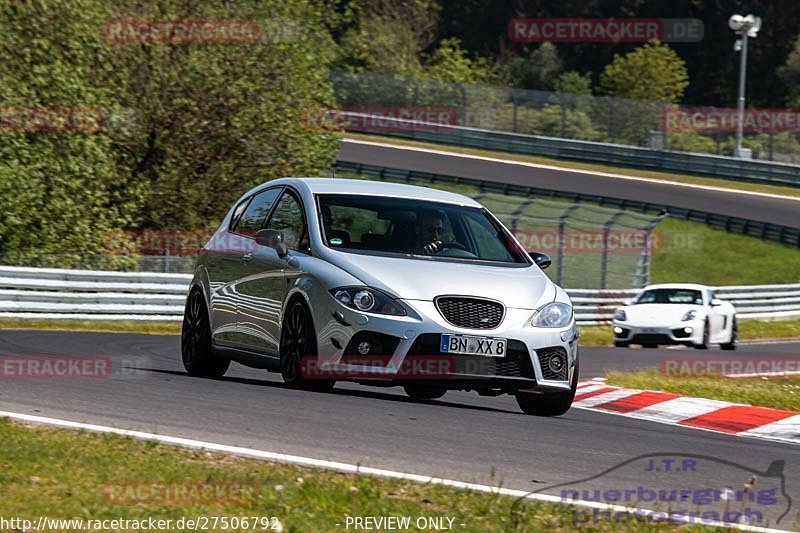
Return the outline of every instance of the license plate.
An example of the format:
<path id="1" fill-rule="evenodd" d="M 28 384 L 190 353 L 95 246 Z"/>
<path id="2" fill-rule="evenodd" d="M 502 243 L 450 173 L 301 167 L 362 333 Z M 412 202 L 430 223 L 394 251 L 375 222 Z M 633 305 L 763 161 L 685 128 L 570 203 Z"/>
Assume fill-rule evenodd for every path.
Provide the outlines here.
<path id="1" fill-rule="evenodd" d="M 644 333 L 658 333 L 660 329 L 656 328 L 643 328 L 640 330 Z"/>
<path id="2" fill-rule="evenodd" d="M 502 338 L 491 338 L 474 336 L 445 334 L 441 336 L 440 349 L 441 353 L 461 354 L 480 355 L 492 357 L 505 357 L 506 353 L 507 340 Z"/>

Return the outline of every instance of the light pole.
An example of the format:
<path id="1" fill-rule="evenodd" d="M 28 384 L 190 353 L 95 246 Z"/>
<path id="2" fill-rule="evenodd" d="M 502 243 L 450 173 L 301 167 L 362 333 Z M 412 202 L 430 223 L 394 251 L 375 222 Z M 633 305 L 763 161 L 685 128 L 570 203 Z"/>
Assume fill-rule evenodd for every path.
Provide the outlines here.
<path id="1" fill-rule="evenodd" d="M 761 18 L 750 14 L 743 16 L 736 14 L 731 16 L 728 23 L 730 27 L 739 37 L 734 45 L 734 50 L 740 52 L 740 73 L 739 77 L 737 125 L 736 144 L 734 152 L 734 156 L 739 158 L 744 156 L 742 148 L 742 140 L 744 120 L 745 89 L 747 50 L 748 38 L 755 38 L 761 27 Z"/>

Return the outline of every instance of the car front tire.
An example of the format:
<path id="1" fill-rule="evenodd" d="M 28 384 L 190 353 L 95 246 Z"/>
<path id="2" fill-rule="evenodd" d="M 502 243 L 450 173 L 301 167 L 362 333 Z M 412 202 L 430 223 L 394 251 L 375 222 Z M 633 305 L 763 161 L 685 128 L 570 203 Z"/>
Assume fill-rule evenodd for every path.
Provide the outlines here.
<path id="1" fill-rule="evenodd" d="M 299 299 L 293 299 L 288 305 L 284 316 L 281 334 L 280 349 L 280 362 L 281 372 L 284 382 L 291 387 L 322 391 L 331 390 L 336 383 L 332 380 L 309 378 L 303 375 L 302 366 L 307 364 L 318 355 L 317 350 L 316 335 L 311 314 L 307 306 Z"/>
<path id="2" fill-rule="evenodd" d="M 730 338 L 728 343 L 724 343 L 719 346 L 723 350 L 736 350 L 738 341 L 738 325 L 735 317 L 733 320 L 731 333 Z"/>
<path id="3" fill-rule="evenodd" d="M 576 359 L 575 368 L 572 380 L 570 390 L 566 392 L 538 394 L 522 391 L 518 391 L 515 396 L 520 409 L 527 415 L 542 416 L 559 416 L 565 414 L 570 408 L 574 399 L 577 387 L 579 372 L 579 365 Z"/>
<path id="4" fill-rule="evenodd" d="M 710 332 L 708 320 L 706 320 L 704 327 L 702 340 L 700 344 L 695 344 L 693 348 L 704 350 L 709 348 L 709 342 Z"/>
<path id="5" fill-rule="evenodd" d="M 211 341 L 211 331 L 205 299 L 201 290 L 195 289 L 190 293 L 185 306 L 181 337 L 181 351 L 184 368 L 191 376 L 208 377 L 220 377 L 224 375 L 230 364 L 230 360 L 214 353 Z"/>

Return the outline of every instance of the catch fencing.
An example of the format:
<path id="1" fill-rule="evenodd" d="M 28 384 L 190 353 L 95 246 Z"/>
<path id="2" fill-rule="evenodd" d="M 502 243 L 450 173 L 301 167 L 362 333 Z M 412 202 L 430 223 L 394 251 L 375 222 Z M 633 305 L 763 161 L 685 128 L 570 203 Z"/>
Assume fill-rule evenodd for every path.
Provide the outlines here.
<path id="1" fill-rule="evenodd" d="M 578 94 L 439 82 L 434 80 L 406 79 L 378 75 L 335 72 L 331 76 L 339 109 L 325 114 L 309 113 L 309 120 L 319 126 L 468 147 L 669 172 L 698 174 L 743 181 L 799 186 L 800 144 L 797 131 L 775 131 L 767 127 L 746 129 L 745 143 L 753 152 L 754 160 L 732 158 L 734 131 L 670 131 L 670 116 L 728 116 L 730 110 L 710 108 L 682 109 L 662 102 L 625 99 Z M 799 112 L 767 110 L 768 115 L 798 117 Z"/>

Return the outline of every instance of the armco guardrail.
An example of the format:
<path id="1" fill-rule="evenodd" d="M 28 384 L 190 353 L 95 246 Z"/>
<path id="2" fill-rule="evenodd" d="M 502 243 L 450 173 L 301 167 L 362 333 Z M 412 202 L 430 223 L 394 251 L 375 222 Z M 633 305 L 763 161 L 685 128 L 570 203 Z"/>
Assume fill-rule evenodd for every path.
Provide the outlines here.
<path id="1" fill-rule="evenodd" d="M 184 274 L 134 273 L 10 267 L 0 266 L 0 318 L 108 320 L 181 320 L 184 300 L 192 275 Z M 733 286 L 716 287 L 716 294 L 734 305 L 740 318 L 779 318 L 800 316 L 800 283 L 789 285 Z M 578 323 L 584 325 L 609 323 L 616 308 L 637 295 L 639 290 L 608 291 L 601 290 L 567 289 L 573 302 Z"/>
<path id="2" fill-rule="evenodd" d="M 378 120 L 382 117 L 350 112 L 341 113 L 350 119 L 343 125 L 347 131 L 375 134 L 472 148 L 587 162 L 591 162 L 649 170 L 700 175 L 758 183 L 800 187 L 800 166 L 781 163 L 696 153 L 651 149 L 633 146 L 530 135 L 407 120 L 396 118 L 390 120 L 399 126 L 392 127 L 380 126 L 374 127 L 362 119 L 371 118 Z"/>
<path id="3" fill-rule="evenodd" d="M 800 248 L 800 229 L 781 225 L 662 204 L 595 195 L 492 182 L 469 178 L 378 166 L 337 160 L 334 165 L 336 171 L 361 175 L 381 180 L 404 181 L 408 183 L 447 183 L 472 185 L 484 192 L 495 192 L 532 197 L 562 198 L 572 201 L 585 201 L 618 208 L 636 210 L 641 212 L 668 213 L 671 217 L 705 224 L 713 228 L 781 243 Z"/>
<path id="4" fill-rule="evenodd" d="M 141 272 L 123 272 L 32 268 L 0 266 L 0 318 L 20 318 L 100 320 L 181 320 L 183 311 L 183 305 L 191 275 Z"/>

